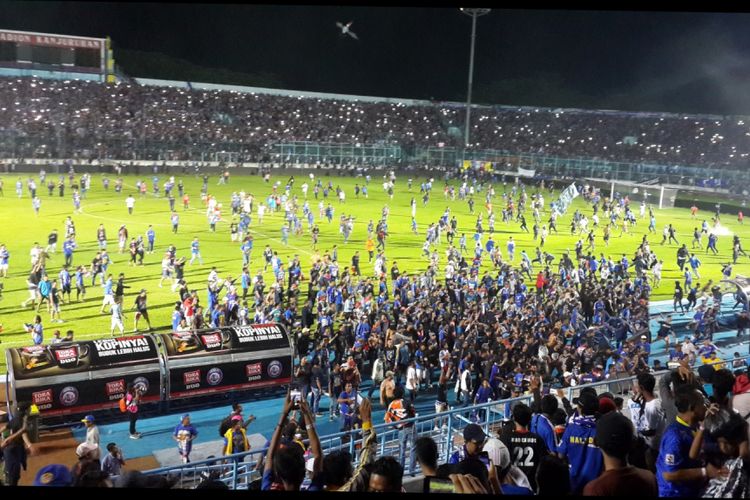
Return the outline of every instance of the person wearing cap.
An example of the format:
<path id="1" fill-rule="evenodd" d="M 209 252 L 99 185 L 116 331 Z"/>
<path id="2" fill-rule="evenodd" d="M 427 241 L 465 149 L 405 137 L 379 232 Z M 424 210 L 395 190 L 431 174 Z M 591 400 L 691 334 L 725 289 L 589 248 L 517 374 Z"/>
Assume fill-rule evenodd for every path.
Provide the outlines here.
<path id="1" fill-rule="evenodd" d="M 656 497 L 658 491 L 656 479 L 652 472 L 628 465 L 627 457 L 632 448 L 636 437 L 633 425 L 629 419 L 623 415 L 616 412 L 612 412 L 601 417 L 597 422 L 597 427 L 595 437 L 595 443 L 599 448 L 603 457 L 604 471 L 600 476 L 590 481 L 583 489 L 583 496 L 643 496 Z"/>
<path id="2" fill-rule="evenodd" d="M 99 448 L 85 442 L 80 444 L 79 444 L 75 451 L 78 460 L 71 469 L 71 473 L 74 483 L 85 473 L 91 471 L 99 471 L 101 468 L 101 464 L 99 459 L 94 456 L 98 454 Z"/>
<path id="3" fill-rule="evenodd" d="M 468 460 L 481 461 L 485 466 L 488 465 L 487 459 L 481 456 L 482 449 L 487 438 L 485 433 L 481 426 L 472 423 L 467 425 L 463 431 L 464 444 L 462 448 L 451 454 L 449 458 L 448 463 L 443 465 L 438 468 L 438 475 L 445 478 L 451 469 L 445 466 L 455 465 Z"/>
<path id="4" fill-rule="evenodd" d="M 87 415 L 80 421 L 85 424 L 86 430 L 86 438 L 85 443 L 95 447 L 95 452 L 91 458 L 100 459 L 100 433 L 98 427 L 95 423 L 94 415 Z"/>
<path id="5" fill-rule="evenodd" d="M 490 437 L 484 445 L 482 450 L 486 455 L 490 466 L 489 478 L 495 476 L 500 484 L 501 493 L 505 495 L 533 495 L 534 491 L 530 485 L 529 478 L 511 459 L 511 453 L 507 446 L 498 438 Z"/>
<path id="6" fill-rule="evenodd" d="M 49 464 L 39 469 L 33 482 L 33 487 L 70 487 L 73 483 L 73 477 L 70 471 L 65 465 L 59 464 Z"/>
<path id="7" fill-rule="evenodd" d="M 184 464 L 189 463 L 190 461 L 189 456 L 192 449 L 192 441 L 197 438 L 198 432 L 194 426 L 191 423 L 189 414 L 186 414 L 181 417 L 180 423 L 175 428 L 173 434 L 173 439 L 178 443 L 178 451 Z"/>
<path id="8" fill-rule="evenodd" d="M 596 431 L 596 423 L 595 416 L 599 409 L 599 401 L 596 395 L 588 391 L 582 391 L 577 401 L 578 414 L 571 419 L 566 428 L 558 448 L 558 455 L 562 458 L 567 458 L 570 467 L 571 491 L 575 494 L 579 494 L 588 482 L 599 476 L 603 466 L 603 457 L 594 443 L 594 438 Z"/>
<path id="9" fill-rule="evenodd" d="M 243 424 L 242 416 L 238 415 L 231 416 L 232 427 L 224 434 L 224 446 L 222 451 L 223 455 L 230 455 L 247 451 L 249 451 L 250 447 Z"/>

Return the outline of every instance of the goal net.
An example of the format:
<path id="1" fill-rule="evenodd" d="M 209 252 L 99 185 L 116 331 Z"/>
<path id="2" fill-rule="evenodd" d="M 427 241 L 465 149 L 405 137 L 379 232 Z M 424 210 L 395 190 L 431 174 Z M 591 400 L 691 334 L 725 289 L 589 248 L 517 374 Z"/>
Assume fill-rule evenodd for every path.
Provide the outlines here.
<path id="1" fill-rule="evenodd" d="M 618 182 L 616 181 L 611 183 L 609 191 L 604 193 L 613 199 L 623 198 L 627 196 L 630 201 L 639 203 L 645 201 L 647 205 L 651 205 L 660 209 L 667 208 L 674 208 L 678 192 L 678 189 L 667 188 L 662 185 L 656 184 L 651 184 L 624 182 Z"/>

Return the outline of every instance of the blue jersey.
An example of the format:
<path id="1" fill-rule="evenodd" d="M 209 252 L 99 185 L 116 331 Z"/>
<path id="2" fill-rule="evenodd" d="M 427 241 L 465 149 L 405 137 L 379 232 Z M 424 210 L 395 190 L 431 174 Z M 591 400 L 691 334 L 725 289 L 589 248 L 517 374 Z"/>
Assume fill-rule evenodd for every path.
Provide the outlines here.
<path id="1" fill-rule="evenodd" d="M 342 416 L 349 415 L 350 411 L 350 403 L 346 402 L 339 403 L 340 412 Z M 339 396 L 340 399 L 353 399 L 354 394 L 350 394 L 345 391 L 342 391 Z"/>
<path id="2" fill-rule="evenodd" d="M 63 244 L 63 249 L 64 255 L 68 256 L 73 254 L 73 252 L 76 246 L 75 242 L 70 240 L 66 240 Z"/>
<path id="3" fill-rule="evenodd" d="M 656 464 L 656 472 L 658 488 L 660 497 L 690 497 L 699 495 L 703 484 L 703 480 L 688 482 L 674 482 L 666 481 L 661 474 L 665 472 L 674 472 L 681 470 L 701 467 L 701 461 L 689 459 L 689 451 L 693 441 L 694 430 L 679 418 L 667 427 L 661 440 L 660 451 Z"/>
<path id="4" fill-rule="evenodd" d="M 60 280 L 63 287 L 67 286 L 71 284 L 71 278 L 70 273 L 66 270 L 64 269 L 60 271 L 59 275 L 58 275 Z"/>
<path id="5" fill-rule="evenodd" d="M 579 494 L 587 483 L 598 477 L 603 469 L 603 459 L 600 449 L 593 443 L 596 432 L 596 424 L 593 416 L 581 416 L 574 418 L 568 425 L 562 437 L 558 450 L 560 454 L 567 456 L 570 467 L 571 491 L 575 494 Z"/>
<path id="6" fill-rule="evenodd" d="M 147 237 L 149 242 L 153 242 L 155 239 L 155 231 L 152 229 L 151 229 L 147 231 Z"/>
<path id="7" fill-rule="evenodd" d="M 192 446 L 192 441 L 198 434 L 198 432 L 192 424 L 184 425 L 181 423 L 174 428 L 173 436 L 177 438 L 178 448 L 181 454 L 185 455 L 190 453 Z"/>
<path id="8" fill-rule="evenodd" d="M 534 414 L 531 422 L 530 431 L 540 436 L 552 454 L 557 451 L 557 447 L 554 427 L 549 419 L 545 416 L 541 414 Z"/>
<path id="9" fill-rule="evenodd" d="M 180 311 L 176 310 L 172 312 L 172 328 L 173 330 L 177 330 L 182 319 L 182 314 Z"/>
<path id="10" fill-rule="evenodd" d="M 191 243 L 191 250 L 192 254 L 198 254 L 199 252 L 199 242 L 195 241 Z"/>

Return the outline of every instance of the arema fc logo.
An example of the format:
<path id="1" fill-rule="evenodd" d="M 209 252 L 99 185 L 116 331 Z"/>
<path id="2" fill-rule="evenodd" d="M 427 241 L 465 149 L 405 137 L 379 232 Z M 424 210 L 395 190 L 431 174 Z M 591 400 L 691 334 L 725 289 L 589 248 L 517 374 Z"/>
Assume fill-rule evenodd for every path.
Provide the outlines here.
<path id="1" fill-rule="evenodd" d="M 78 401 L 79 397 L 79 393 L 76 387 L 68 386 L 63 388 L 60 394 L 60 401 L 63 406 L 71 406 L 75 405 Z"/>
<path id="2" fill-rule="evenodd" d="M 282 371 L 282 366 L 280 362 L 276 360 L 273 360 L 268 366 L 267 371 L 268 375 L 272 378 L 276 378 L 279 377 Z"/>
<path id="3" fill-rule="evenodd" d="M 209 385 L 215 386 L 221 383 L 223 379 L 223 372 L 218 368 L 211 368 L 207 373 L 207 381 Z"/>

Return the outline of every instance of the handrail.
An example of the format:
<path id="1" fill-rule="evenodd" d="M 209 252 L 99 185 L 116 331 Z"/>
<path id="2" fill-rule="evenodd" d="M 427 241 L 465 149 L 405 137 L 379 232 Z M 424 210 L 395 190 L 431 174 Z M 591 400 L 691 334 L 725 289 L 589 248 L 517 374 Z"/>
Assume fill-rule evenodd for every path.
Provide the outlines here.
<path id="1" fill-rule="evenodd" d="M 507 408 L 510 403 L 531 401 L 533 395 L 527 394 L 518 397 L 462 407 L 455 407 L 445 412 L 420 415 L 394 423 L 373 424 L 372 430 L 378 434 L 380 441 L 379 446 L 380 454 L 384 454 L 387 435 L 400 432 L 395 426 L 412 423 L 416 431 L 417 426 L 427 424 L 430 431 L 434 422 L 445 422 L 447 428 L 445 432 L 441 431 L 443 454 L 443 461 L 447 461 L 453 448 L 453 431 L 461 428 L 470 421 L 463 414 L 486 410 L 487 417 L 480 424 L 489 435 L 491 423 L 499 421 L 491 421 L 492 411 L 497 412 L 497 407 Z M 199 468 L 220 468 L 231 467 L 229 479 L 234 490 L 239 479 L 250 476 L 252 472 L 246 471 L 238 475 L 238 467 L 244 466 L 246 469 L 257 464 L 257 460 L 244 464 L 245 457 L 259 454 L 265 457 L 268 447 L 260 449 L 198 461 L 185 465 L 164 467 L 144 471 L 144 474 L 168 474 L 176 472 L 192 471 L 193 475 L 197 474 Z M 364 438 L 356 436 L 363 430 L 356 429 L 322 436 L 318 439 L 322 442 L 332 444 L 327 449 L 337 449 L 347 446 L 356 465 L 360 461 L 355 453 L 356 445 L 364 442 Z M 584 388 L 618 384 L 626 384 L 636 380 L 638 376 L 630 376 L 621 378 L 611 379 L 564 388 L 566 399 L 570 400 Z M 700 364 L 714 365 L 732 363 L 735 359 L 750 360 L 750 354 L 741 357 Z M 405 473 L 414 473 L 415 469 L 411 466 L 408 471 L 404 462 Z M 671 372 L 666 370 L 655 375 L 659 377 Z M 332 445 L 337 439 L 341 443 L 337 446 Z M 341 438 L 349 436 L 348 443 Z M 693 371 L 697 371 L 698 366 L 692 366 Z M 219 466 L 216 462 L 226 462 Z M 310 441 L 305 439 L 306 445 Z M 618 392 L 623 390 L 621 386 Z"/>

